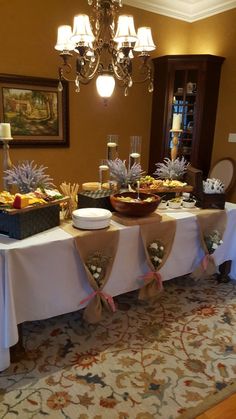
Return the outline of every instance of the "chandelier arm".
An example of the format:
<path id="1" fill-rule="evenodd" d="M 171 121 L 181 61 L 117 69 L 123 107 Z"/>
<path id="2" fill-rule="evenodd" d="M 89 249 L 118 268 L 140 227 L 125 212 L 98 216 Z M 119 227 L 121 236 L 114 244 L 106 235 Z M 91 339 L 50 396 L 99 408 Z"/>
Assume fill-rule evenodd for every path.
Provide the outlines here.
<path id="1" fill-rule="evenodd" d="M 89 59 L 85 59 L 86 63 L 86 65 L 81 66 L 79 57 L 77 58 L 76 69 L 76 74 L 79 79 L 81 83 L 85 84 L 87 83 L 86 80 L 91 81 L 94 77 L 98 69 L 100 62 L 100 56 L 101 56 L 99 48 L 94 51 L 95 59 L 95 61 L 93 67 L 93 69 L 90 73 L 90 69 L 89 67 L 91 63 L 91 60 Z M 87 70 L 86 68 L 87 66 Z M 84 72 L 83 70 L 84 68 Z"/>
<path id="2" fill-rule="evenodd" d="M 72 70 L 72 66 L 70 64 L 66 63 L 59 67 L 58 71 L 59 75 L 59 81 L 66 80 L 64 81 L 70 82 L 74 82 L 74 79 L 71 79 L 67 77 L 64 73 L 69 74 L 70 74 Z"/>
<path id="3" fill-rule="evenodd" d="M 133 79 L 133 83 L 142 83 L 148 81 L 153 82 L 153 69 L 151 64 L 150 66 L 149 56 L 145 56 L 147 57 L 139 57 L 143 60 L 140 71 L 142 75 L 142 70 L 143 70 L 143 74 L 144 78 L 137 80 Z M 144 73 L 145 71 L 146 73 L 145 75 Z"/>
<path id="4" fill-rule="evenodd" d="M 129 66 L 125 65 L 122 65 L 122 63 L 118 63 L 116 59 L 117 59 L 116 55 L 115 54 L 116 52 L 113 48 L 112 53 L 112 57 L 111 61 L 112 69 L 116 78 L 120 81 L 124 81 L 123 82 L 124 85 L 128 84 L 129 81 L 131 77 L 132 70 L 132 66 L 131 62 L 129 62 Z"/>

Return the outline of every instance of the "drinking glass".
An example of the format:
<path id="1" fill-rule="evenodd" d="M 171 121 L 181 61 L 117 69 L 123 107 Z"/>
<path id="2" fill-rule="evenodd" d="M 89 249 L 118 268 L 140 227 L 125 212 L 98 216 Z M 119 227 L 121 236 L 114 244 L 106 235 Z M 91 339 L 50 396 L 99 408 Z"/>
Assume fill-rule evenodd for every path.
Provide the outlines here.
<path id="1" fill-rule="evenodd" d="M 118 156 L 118 146 L 119 136 L 117 135 L 112 134 L 107 136 L 107 159 L 110 160 L 115 160 Z"/>
<path id="2" fill-rule="evenodd" d="M 109 184 L 109 168 L 107 164 L 107 160 L 105 159 L 101 159 L 99 165 L 99 180 L 101 189 L 102 189 Z"/>
<path id="3" fill-rule="evenodd" d="M 129 163 L 129 168 L 131 168 L 135 163 L 137 164 L 139 163 L 140 165 L 141 155 L 141 147 L 142 137 L 140 136 L 131 136 L 130 139 L 130 144 Z"/>

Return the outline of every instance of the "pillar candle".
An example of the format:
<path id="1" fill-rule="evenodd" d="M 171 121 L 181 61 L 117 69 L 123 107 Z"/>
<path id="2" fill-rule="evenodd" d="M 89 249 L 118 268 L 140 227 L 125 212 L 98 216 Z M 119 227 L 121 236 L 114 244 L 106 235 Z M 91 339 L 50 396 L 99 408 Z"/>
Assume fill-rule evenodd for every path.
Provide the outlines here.
<path id="1" fill-rule="evenodd" d="M 182 115 L 183 114 L 175 114 L 174 112 L 173 117 L 172 126 L 172 130 L 179 130 L 181 129 Z"/>
<path id="2" fill-rule="evenodd" d="M 10 123 L 1 123 L 0 126 L 0 138 L 4 138 L 9 139 L 13 138 L 11 136 L 11 128 Z"/>

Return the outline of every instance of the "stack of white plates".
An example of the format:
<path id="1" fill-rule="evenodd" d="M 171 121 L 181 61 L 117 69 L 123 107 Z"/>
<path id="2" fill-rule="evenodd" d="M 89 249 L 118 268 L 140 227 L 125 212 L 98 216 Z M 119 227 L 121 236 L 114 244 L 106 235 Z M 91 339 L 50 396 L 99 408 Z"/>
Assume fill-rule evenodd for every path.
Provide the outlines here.
<path id="1" fill-rule="evenodd" d="M 80 229 L 92 230 L 101 229 L 105 228 L 109 226 L 111 217 L 112 215 L 111 211 L 105 209 L 99 208 L 81 208 L 81 209 L 74 210 L 72 214 L 72 218 L 73 226 Z"/>

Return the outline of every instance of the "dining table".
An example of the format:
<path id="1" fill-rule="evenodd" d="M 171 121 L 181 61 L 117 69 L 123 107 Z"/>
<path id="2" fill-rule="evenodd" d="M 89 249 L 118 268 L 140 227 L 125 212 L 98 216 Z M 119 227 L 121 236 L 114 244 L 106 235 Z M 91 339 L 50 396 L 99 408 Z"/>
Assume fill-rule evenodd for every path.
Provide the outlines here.
<path id="1" fill-rule="evenodd" d="M 15 240 L 0 233 L 0 371 L 4 370 L 10 366 L 10 349 L 19 340 L 18 325 L 24 322 L 46 319 L 85 308 L 87 298 L 92 291 L 86 276 L 85 268 L 75 244 L 75 238 L 63 228 L 63 224 L 22 240 Z M 140 233 L 140 224 L 127 226 L 111 219 L 111 225 L 119 231 L 119 239 L 115 257 L 109 277 L 103 290 L 112 297 L 132 291 L 141 287 L 141 278 L 149 270 Z M 165 214 L 176 220 L 176 230 L 171 251 L 164 265 L 159 271 L 163 282 L 191 273 L 201 262 L 204 256 L 204 252 L 199 237 L 199 229 L 196 216 L 193 210 L 183 209 L 177 210 L 172 209 L 155 210 L 159 215 Z M 229 276 L 232 280 L 236 277 L 236 204 L 227 202 L 225 208 L 227 215 L 227 222 L 222 244 L 214 251 L 214 259 L 217 266 L 221 265 L 227 261 L 231 261 Z M 97 235 L 96 229 L 90 234 Z"/>

